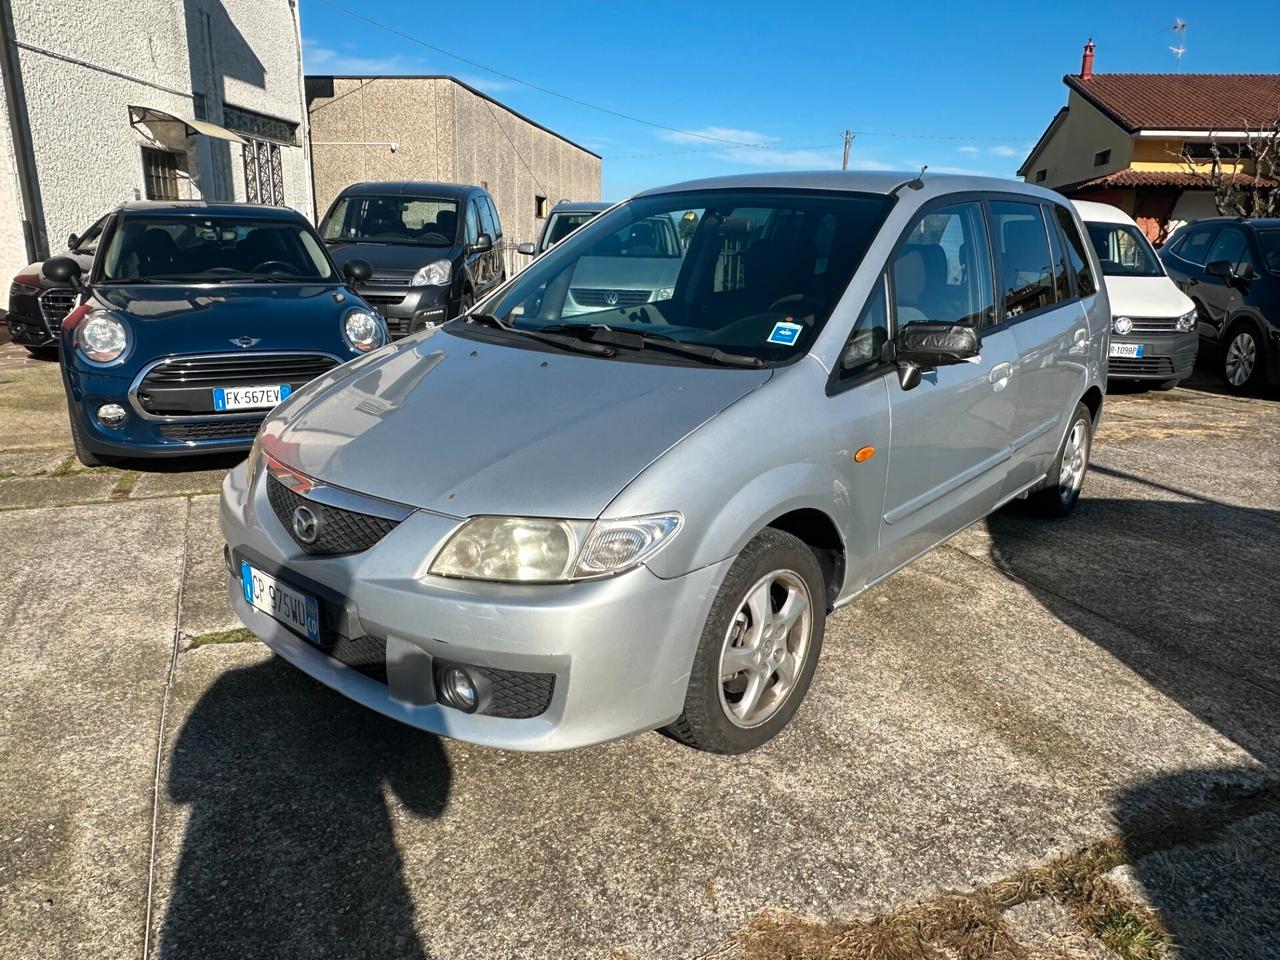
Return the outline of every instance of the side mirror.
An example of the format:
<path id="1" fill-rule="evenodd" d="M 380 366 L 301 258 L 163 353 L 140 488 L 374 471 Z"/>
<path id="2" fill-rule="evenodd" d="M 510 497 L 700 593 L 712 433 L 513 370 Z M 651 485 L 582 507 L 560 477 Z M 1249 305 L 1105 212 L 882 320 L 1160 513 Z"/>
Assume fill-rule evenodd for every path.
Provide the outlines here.
<path id="1" fill-rule="evenodd" d="M 346 261 L 343 267 L 343 275 L 352 285 L 363 283 L 370 279 L 373 271 L 371 266 L 366 260 L 356 258 Z"/>
<path id="2" fill-rule="evenodd" d="M 1216 260 L 1208 263 L 1205 267 L 1205 271 L 1207 275 L 1218 277 L 1228 282 L 1236 278 L 1235 276 L 1232 264 L 1228 261 L 1224 260 Z"/>
<path id="3" fill-rule="evenodd" d="M 481 233 L 476 240 L 469 248 L 470 252 L 479 253 L 487 252 L 493 248 L 493 241 L 491 236 L 486 233 Z"/>
<path id="4" fill-rule="evenodd" d="M 66 248 L 68 250 L 74 250 L 80 241 L 79 236 L 73 232 L 68 237 Z"/>
<path id="5" fill-rule="evenodd" d="M 517 252 L 522 255 L 529 256 L 535 255 L 536 251 L 536 247 L 534 243 L 530 242 L 519 243 L 517 247 Z"/>
<path id="6" fill-rule="evenodd" d="M 81 277 L 82 273 L 81 266 L 74 258 L 67 256 L 52 257 L 43 263 L 42 270 L 44 277 L 56 283 L 69 285 L 79 290 L 82 285 Z"/>
<path id="7" fill-rule="evenodd" d="M 921 373 L 936 367 L 963 363 L 980 355 L 981 343 L 977 330 L 970 326 L 955 324 L 921 322 L 909 324 L 900 329 L 894 339 L 893 355 L 899 369 L 900 384 L 905 391 L 911 389 L 919 383 Z"/>

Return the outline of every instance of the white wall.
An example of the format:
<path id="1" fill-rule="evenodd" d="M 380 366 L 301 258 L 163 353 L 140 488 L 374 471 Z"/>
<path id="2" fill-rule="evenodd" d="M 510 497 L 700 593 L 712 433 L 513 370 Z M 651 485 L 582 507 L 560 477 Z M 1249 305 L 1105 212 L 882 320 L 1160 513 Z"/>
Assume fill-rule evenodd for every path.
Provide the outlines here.
<path id="1" fill-rule="evenodd" d="M 1170 218 L 1168 229 L 1169 233 L 1186 223 L 1201 219 L 1219 216 L 1219 212 L 1210 191 L 1184 191 L 1179 197 Z"/>

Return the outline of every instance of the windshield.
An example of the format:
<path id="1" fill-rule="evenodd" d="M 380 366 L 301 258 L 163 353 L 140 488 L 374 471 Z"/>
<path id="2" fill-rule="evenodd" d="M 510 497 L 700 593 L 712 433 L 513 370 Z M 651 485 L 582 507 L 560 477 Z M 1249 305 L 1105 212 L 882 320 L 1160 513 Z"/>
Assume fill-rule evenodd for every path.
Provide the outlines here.
<path id="1" fill-rule="evenodd" d="M 1256 235 L 1266 269 L 1274 273 L 1280 273 L 1280 230 L 1258 230 Z"/>
<path id="2" fill-rule="evenodd" d="M 549 220 L 543 239 L 542 247 L 540 252 L 544 251 L 559 242 L 585 224 L 600 214 L 593 212 L 569 213 L 553 213 Z"/>
<path id="3" fill-rule="evenodd" d="M 124 219 L 112 234 L 103 259 L 102 281 L 228 282 L 242 280 L 283 281 L 310 281 L 332 279 L 333 272 L 324 248 L 306 223 L 272 219 L 225 217 L 194 217 L 132 216 Z"/>
<path id="4" fill-rule="evenodd" d="M 326 242 L 355 242 L 447 247 L 455 244 L 458 224 L 458 203 L 450 200 L 396 196 L 376 197 L 357 196 L 340 199 L 323 221 L 319 232 Z"/>
<path id="5" fill-rule="evenodd" d="M 1087 222 L 1086 226 L 1092 243 L 1099 258 L 1103 274 L 1108 276 L 1149 277 L 1164 276 L 1164 271 L 1153 248 L 1143 233 L 1136 227 L 1128 224 Z"/>
<path id="6" fill-rule="evenodd" d="M 630 201 L 586 225 L 525 270 L 504 295 L 484 306 L 501 322 L 524 331 L 606 324 L 610 329 L 705 346 L 767 361 L 784 361 L 803 354 L 826 321 L 892 204 L 888 196 L 808 191 L 707 191 L 642 197 Z"/>

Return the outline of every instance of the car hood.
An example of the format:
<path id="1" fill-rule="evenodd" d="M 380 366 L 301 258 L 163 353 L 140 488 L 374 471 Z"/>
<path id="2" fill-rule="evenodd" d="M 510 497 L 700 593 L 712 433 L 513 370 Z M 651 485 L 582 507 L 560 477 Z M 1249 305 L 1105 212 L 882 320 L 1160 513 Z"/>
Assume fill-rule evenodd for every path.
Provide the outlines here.
<path id="1" fill-rule="evenodd" d="M 655 458 L 729 405 L 767 381 L 772 371 L 627 362 L 513 347 L 435 330 L 410 338 L 331 373 L 304 388 L 269 417 L 262 430 L 263 450 L 302 473 L 330 484 L 459 518 L 483 514 L 593 518 Z M 675 490 L 661 509 L 675 509 L 679 492 Z"/>
<path id="2" fill-rule="evenodd" d="M 400 245 L 377 243 L 337 242 L 326 244 L 330 254 L 340 269 L 351 259 L 363 259 L 371 265 L 375 275 L 411 275 L 422 267 L 439 259 L 453 259 L 461 252 L 458 245 L 448 247 L 440 246 Z"/>
<path id="3" fill-rule="evenodd" d="M 1147 318 L 1171 318 L 1180 316 L 1193 309 L 1194 303 L 1167 277 L 1130 277 L 1106 276 L 1105 282 L 1112 315 Z"/>
<path id="4" fill-rule="evenodd" d="M 343 337 L 340 325 L 343 312 L 363 303 L 344 288 L 328 283 L 310 284 L 212 284 L 197 286 L 155 285 L 97 286 L 93 295 L 98 305 L 123 315 L 136 339 L 135 355 L 142 359 L 173 353 L 227 352 L 244 346 L 236 341 L 246 337 L 254 350 L 285 349 L 314 349 L 346 359 L 353 355 Z"/>

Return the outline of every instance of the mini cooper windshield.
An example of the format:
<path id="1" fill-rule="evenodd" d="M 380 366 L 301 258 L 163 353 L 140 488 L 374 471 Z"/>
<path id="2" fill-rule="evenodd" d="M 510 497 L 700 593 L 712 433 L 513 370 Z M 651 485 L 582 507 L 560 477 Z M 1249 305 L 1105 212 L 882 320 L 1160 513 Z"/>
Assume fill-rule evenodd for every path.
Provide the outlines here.
<path id="1" fill-rule="evenodd" d="M 305 223 L 265 218 L 129 216 L 112 232 L 103 260 L 101 281 L 122 283 L 311 282 L 335 278 L 325 249 Z"/>
<path id="2" fill-rule="evenodd" d="M 513 338 L 526 342 L 579 338 L 609 347 L 602 355 L 688 362 L 736 360 L 785 361 L 803 354 L 828 318 L 893 202 L 885 196 L 835 192 L 738 190 L 673 193 L 636 198 L 580 228 L 528 268 L 501 297 L 486 304 L 485 326 L 539 335 Z M 707 348 L 701 351 L 678 349 L 684 345 Z"/>

